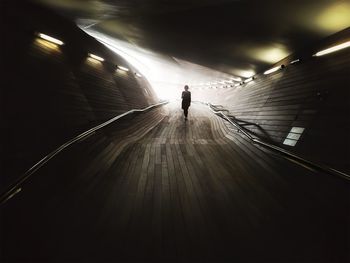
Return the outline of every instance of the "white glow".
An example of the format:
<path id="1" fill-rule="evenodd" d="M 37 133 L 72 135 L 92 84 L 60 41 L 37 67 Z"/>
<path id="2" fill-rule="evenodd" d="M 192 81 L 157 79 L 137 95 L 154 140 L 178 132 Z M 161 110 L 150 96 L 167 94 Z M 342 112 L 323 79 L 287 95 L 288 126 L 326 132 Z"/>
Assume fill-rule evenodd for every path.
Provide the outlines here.
<path id="1" fill-rule="evenodd" d="M 133 44 L 107 36 L 90 28 L 79 27 L 84 31 L 96 39 L 122 58 L 133 67 L 133 72 L 139 73 L 142 77 L 148 81 L 154 91 L 160 99 L 169 100 L 174 100 L 181 99 L 181 93 L 184 89 L 184 85 L 189 85 L 190 91 L 197 87 L 213 81 L 231 79 L 232 75 L 213 70 L 202 66 L 185 61 L 176 58 L 155 53 L 137 46 Z M 198 96 L 204 95 L 197 88 Z M 195 92 L 192 96 L 196 96 Z M 123 64 L 126 66 L 129 64 Z"/>
<path id="2" fill-rule="evenodd" d="M 189 81 L 184 81 L 185 74 L 179 72 L 179 68 L 174 61 L 167 57 L 165 57 L 137 47 L 129 43 L 117 39 L 111 38 L 98 32 L 94 31 L 91 29 L 82 29 L 102 43 L 111 50 L 122 57 L 136 69 L 139 73 L 141 75 L 148 80 L 159 99 L 170 100 L 179 99 L 181 96 L 181 92 L 185 84 L 189 83 Z"/>
<path id="3" fill-rule="evenodd" d="M 237 87 L 241 85 L 240 84 L 238 83 L 233 86 Z"/>
<path id="4" fill-rule="evenodd" d="M 84 30 L 89 34 L 93 36 L 107 47 L 122 57 L 136 69 L 140 75 L 144 76 L 149 82 L 160 99 L 172 100 L 181 97 L 181 91 L 183 88 L 183 83 L 177 81 L 177 76 L 173 75 L 177 73 L 173 64 L 168 62 L 160 56 L 146 50 L 141 49 L 130 44 L 117 39 L 114 39 L 92 30 Z"/>
<path id="5" fill-rule="evenodd" d="M 58 45 L 62 45 L 65 43 L 63 42 L 62 41 L 47 35 L 43 34 L 44 33 L 39 33 L 38 36 L 41 37 L 41 38 L 53 43 L 54 43 Z"/>
<path id="6" fill-rule="evenodd" d="M 317 52 L 314 56 L 321 56 L 331 53 L 338 51 L 345 48 L 350 47 L 350 41 L 347 41 L 347 42 L 331 47 L 321 51 Z"/>
<path id="7" fill-rule="evenodd" d="M 281 67 L 283 66 L 278 66 L 273 68 L 272 68 L 264 72 L 265 75 L 267 75 L 277 71 L 283 68 Z"/>
<path id="8" fill-rule="evenodd" d="M 142 75 L 138 73 L 135 73 L 136 76 L 140 78 L 142 77 Z"/>
<path id="9" fill-rule="evenodd" d="M 118 69 L 123 71 L 127 72 L 130 70 L 128 68 L 121 66 L 117 66 Z"/>
<path id="10" fill-rule="evenodd" d="M 90 57 L 101 62 L 105 61 L 104 60 L 103 58 L 93 54 L 90 53 L 88 54 L 89 56 Z"/>

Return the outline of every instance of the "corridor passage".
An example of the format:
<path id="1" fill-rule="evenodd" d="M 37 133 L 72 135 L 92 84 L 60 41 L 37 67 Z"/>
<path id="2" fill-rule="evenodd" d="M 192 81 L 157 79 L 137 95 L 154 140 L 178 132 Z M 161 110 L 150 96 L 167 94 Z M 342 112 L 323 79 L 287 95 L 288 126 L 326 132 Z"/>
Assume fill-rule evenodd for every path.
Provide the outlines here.
<path id="1" fill-rule="evenodd" d="M 4 261 L 25 261 L 36 262 L 40 260 L 60 262 L 64 261 L 99 262 L 166 262 L 170 261 L 193 262 L 343 262 L 349 258 L 348 224 L 350 207 L 349 184 L 340 179 L 309 170 L 276 154 L 253 145 L 203 105 L 192 103 L 189 112 L 189 120 L 185 123 L 179 101 L 153 110 L 133 116 L 112 125 L 61 153 L 40 170 L 23 186 L 22 191 L 1 207 L 2 240 L 6 240 L 1 251 Z"/>

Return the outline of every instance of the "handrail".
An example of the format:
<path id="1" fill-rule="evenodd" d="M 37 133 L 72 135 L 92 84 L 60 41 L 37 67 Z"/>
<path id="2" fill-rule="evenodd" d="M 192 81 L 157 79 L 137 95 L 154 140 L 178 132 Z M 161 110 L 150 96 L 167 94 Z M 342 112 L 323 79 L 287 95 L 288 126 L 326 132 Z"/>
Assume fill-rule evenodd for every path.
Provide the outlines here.
<path id="1" fill-rule="evenodd" d="M 254 144 L 258 144 L 264 147 L 271 149 L 284 155 L 300 162 L 312 168 L 324 171 L 333 175 L 335 175 L 347 180 L 350 180 L 350 175 L 338 170 L 334 169 L 323 164 L 316 163 L 312 161 L 306 159 L 291 152 L 287 150 L 270 143 L 264 142 L 263 140 L 255 138 L 245 131 L 241 126 L 241 125 L 221 111 L 221 110 L 218 111 L 213 109 L 215 106 L 209 103 L 199 102 L 206 105 L 207 105 L 213 113 L 218 114 L 219 114 L 225 119 L 232 125 L 235 127 L 243 134 Z"/>
<path id="2" fill-rule="evenodd" d="M 133 109 L 119 115 L 82 133 L 63 144 L 50 153 L 44 157 L 25 172 L 16 182 L 0 195 L 0 205 L 4 203 L 10 199 L 15 195 L 21 191 L 21 186 L 24 182 L 28 180 L 30 176 L 34 174 L 37 171 L 50 160 L 65 149 L 70 146 L 76 142 L 80 141 L 100 129 L 108 125 L 125 116 L 138 112 L 144 112 L 151 109 L 168 103 L 168 101 L 164 101 L 159 103 L 151 105 L 145 108 L 141 109 Z"/>

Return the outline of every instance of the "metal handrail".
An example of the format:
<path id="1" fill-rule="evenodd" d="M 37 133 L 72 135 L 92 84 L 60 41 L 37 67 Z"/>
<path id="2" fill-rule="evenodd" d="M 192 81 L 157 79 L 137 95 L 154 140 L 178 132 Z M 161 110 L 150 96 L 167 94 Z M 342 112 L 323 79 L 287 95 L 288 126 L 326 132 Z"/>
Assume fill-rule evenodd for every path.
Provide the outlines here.
<path id="1" fill-rule="evenodd" d="M 82 133 L 70 140 L 60 146 L 53 151 L 48 154 L 35 164 L 29 169 L 11 186 L 5 191 L 1 194 L 0 199 L 0 205 L 4 203 L 10 199 L 15 195 L 21 191 L 21 186 L 24 182 L 28 180 L 31 175 L 32 175 L 42 167 L 50 160 L 65 149 L 70 146 L 76 142 L 80 141 L 100 129 L 103 128 L 121 118 L 134 113 L 140 112 L 144 112 L 158 106 L 164 105 L 168 103 L 168 101 L 164 101 L 159 103 L 151 105 L 145 108 L 141 109 L 133 109 L 119 115 L 109 120 L 86 131 Z"/>
<path id="2" fill-rule="evenodd" d="M 218 111 L 213 109 L 215 106 L 209 103 L 199 102 L 206 105 L 207 105 L 213 113 L 218 114 L 219 114 L 225 119 L 232 125 L 235 127 L 243 134 L 254 144 L 258 144 L 262 146 L 273 150 L 281 154 L 291 158 L 300 162 L 312 168 L 315 168 L 323 171 L 340 177 L 347 180 L 350 180 L 350 175 L 341 171 L 334 169 L 323 164 L 316 163 L 312 161 L 306 159 L 291 152 L 287 150 L 270 143 L 264 142 L 263 140 L 255 138 L 252 136 L 241 127 L 241 125 L 221 111 L 221 110 Z"/>

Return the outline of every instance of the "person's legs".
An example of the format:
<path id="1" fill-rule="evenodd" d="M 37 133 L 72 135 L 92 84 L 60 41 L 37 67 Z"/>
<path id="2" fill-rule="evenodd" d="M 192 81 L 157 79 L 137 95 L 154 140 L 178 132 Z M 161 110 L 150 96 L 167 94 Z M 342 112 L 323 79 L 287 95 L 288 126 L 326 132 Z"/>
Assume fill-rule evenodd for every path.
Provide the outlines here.
<path id="1" fill-rule="evenodd" d="M 184 110 L 184 114 L 187 119 L 188 113 L 188 107 L 185 107 Z"/>

